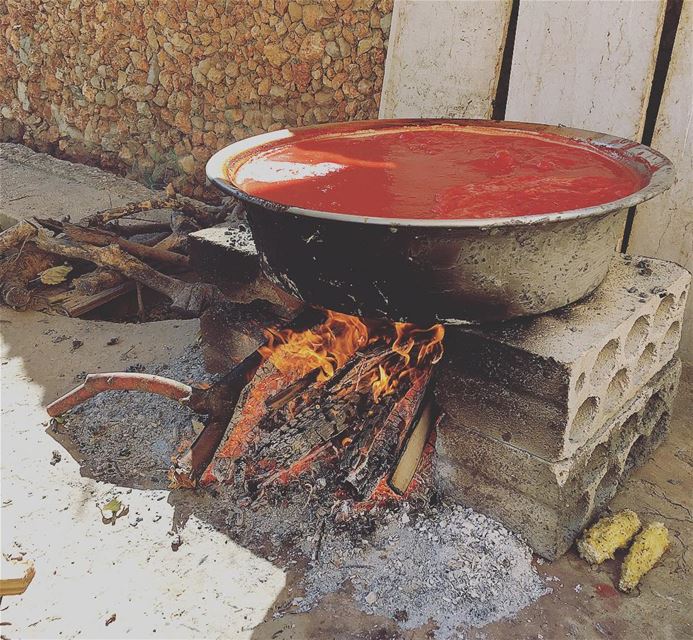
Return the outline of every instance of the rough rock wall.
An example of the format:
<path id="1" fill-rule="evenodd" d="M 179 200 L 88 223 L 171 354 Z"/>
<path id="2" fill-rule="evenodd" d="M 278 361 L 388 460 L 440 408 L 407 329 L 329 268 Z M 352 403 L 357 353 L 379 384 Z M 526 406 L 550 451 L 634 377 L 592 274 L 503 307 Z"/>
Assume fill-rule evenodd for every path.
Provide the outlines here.
<path id="1" fill-rule="evenodd" d="M 66 157 L 115 169 L 151 185 L 172 181 L 181 191 L 204 196 L 204 164 L 213 151 L 235 140 L 266 131 L 321 122 L 377 117 L 393 0 L 106 0 L 6 0 L 0 11 L 0 136 Z"/>

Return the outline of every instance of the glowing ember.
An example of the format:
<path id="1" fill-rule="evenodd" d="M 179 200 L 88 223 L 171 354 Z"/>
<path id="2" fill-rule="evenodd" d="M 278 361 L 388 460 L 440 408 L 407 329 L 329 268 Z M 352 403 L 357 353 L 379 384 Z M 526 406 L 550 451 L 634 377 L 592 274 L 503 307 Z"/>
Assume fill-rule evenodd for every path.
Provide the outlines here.
<path id="1" fill-rule="evenodd" d="M 244 400 L 233 419 L 226 439 L 201 483 L 224 482 L 237 483 L 251 494 L 260 495 L 270 486 L 287 486 L 300 478 L 321 475 L 336 494 L 359 497 L 364 504 L 400 498 L 386 483 L 413 420 L 431 374 L 431 368 L 442 358 L 444 329 L 440 324 L 426 329 L 407 323 L 367 322 L 355 317 L 327 311 L 324 322 L 307 330 L 267 330 L 267 344 L 259 352 L 273 367 L 262 369 L 246 390 Z"/>

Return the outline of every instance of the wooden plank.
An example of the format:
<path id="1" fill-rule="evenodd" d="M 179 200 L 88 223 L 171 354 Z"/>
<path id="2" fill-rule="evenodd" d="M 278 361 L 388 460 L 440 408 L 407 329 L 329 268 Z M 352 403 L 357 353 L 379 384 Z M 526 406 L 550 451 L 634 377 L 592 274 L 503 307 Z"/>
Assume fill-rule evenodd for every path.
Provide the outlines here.
<path id="1" fill-rule="evenodd" d="M 379 115 L 383 118 L 408 117 L 465 117 L 488 118 L 491 114 L 511 9 L 511 0 L 475 1 L 459 1 L 395 0 Z"/>
<path id="2" fill-rule="evenodd" d="M 131 280 L 91 295 L 74 291 L 70 293 L 67 299 L 62 302 L 61 307 L 66 314 L 71 317 L 78 317 L 103 305 L 131 291 L 135 288 L 135 284 Z"/>
<path id="3" fill-rule="evenodd" d="M 523 0 L 520 5 L 510 80 L 506 119 L 568 125 L 638 139 L 642 132 L 666 5 L 665 0 L 636 1 L 632 0 L 603 1 L 595 0 L 538 2 L 534 0 Z"/>
<path id="4" fill-rule="evenodd" d="M 676 171 L 675 183 L 667 193 L 641 205 L 637 209 L 628 247 L 629 253 L 651 256 L 671 260 L 693 271 L 693 168 L 693 2 L 684 2 L 652 142 L 652 146 L 669 157 L 675 165 Z M 680 354 L 688 361 L 693 361 L 693 296 L 689 295 L 683 326 Z"/>

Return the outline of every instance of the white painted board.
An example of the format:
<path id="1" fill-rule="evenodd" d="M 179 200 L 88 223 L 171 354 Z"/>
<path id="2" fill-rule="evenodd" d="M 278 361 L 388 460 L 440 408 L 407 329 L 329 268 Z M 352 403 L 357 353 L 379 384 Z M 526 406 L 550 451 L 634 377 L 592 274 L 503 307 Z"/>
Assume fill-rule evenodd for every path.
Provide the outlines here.
<path id="1" fill-rule="evenodd" d="M 381 118 L 410 117 L 454 117 L 487 118 L 491 116 L 511 8 L 510 0 L 465 1 L 395 0 L 379 114 Z"/>
<path id="2" fill-rule="evenodd" d="M 576 0 L 554 1 L 523 0 L 520 4 L 510 80 L 506 119 L 564 125 L 598 131 L 629 138 L 639 139 L 642 131 L 665 9 L 665 0 Z"/>
<path id="3" fill-rule="evenodd" d="M 684 2 L 671 60 L 653 137 L 652 146 L 671 159 L 677 171 L 674 186 L 665 194 L 638 207 L 628 247 L 629 253 L 651 256 L 672 260 L 693 272 L 693 35 L 693 2 Z M 689 294 L 682 331 L 680 356 L 693 363 L 693 297 Z"/>

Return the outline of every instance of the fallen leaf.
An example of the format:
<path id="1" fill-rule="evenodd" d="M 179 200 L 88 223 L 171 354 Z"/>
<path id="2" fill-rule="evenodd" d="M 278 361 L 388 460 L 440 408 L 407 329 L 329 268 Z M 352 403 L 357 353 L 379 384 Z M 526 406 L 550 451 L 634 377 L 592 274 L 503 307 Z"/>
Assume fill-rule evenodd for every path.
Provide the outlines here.
<path id="1" fill-rule="evenodd" d="M 72 271 L 72 267 L 68 265 L 59 265 L 45 270 L 39 273 L 39 278 L 42 283 L 48 285 L 58 285 L 65 281 L 68 275 Z"/>
<path id="2" fill-rule="evenodd" d="M 114 498 L 101 508 L 102 511 L 110 511 L 114 515 L 121 509 L 122 503 L 116 498 Z"/>
<path id="3" fill-rule="evenodd" d="M 204 423 L 194 418 L 190 421 L 192 422 L 192 427 L 196 435 L 199 435 L 201 432 L 205 427 Z"/>

